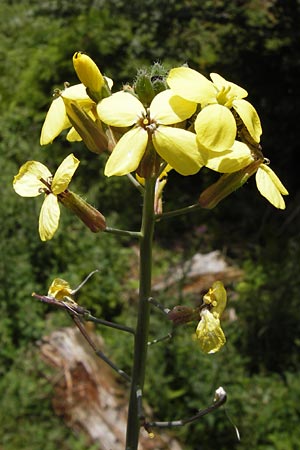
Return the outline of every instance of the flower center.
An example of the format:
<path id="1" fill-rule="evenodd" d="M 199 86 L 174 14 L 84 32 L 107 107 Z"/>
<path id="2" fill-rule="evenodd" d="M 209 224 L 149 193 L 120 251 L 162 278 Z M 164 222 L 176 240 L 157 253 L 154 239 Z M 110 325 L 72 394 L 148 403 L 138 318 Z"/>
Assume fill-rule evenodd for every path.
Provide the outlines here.
<path id="1" fill-rule="evenodd" d="M 232 103 L 235 97 L 232 95 L 230 95 L 230 93 L 231 87 L 229 86 L 225 87 L 221 87 L 223 88 L 218 92 L 217 97 L 217 99 L 218 103 L 231 109 Z"/>
<path id="2" fill-rule="evenodd" d="M 149 135 L 150 134 L 153 134 L 157 128 L 158 126 L 156 120 L 151 118 L 149 108 L 146 113 L 142 112 L 142 117 L 140 117 L 137 123 L 137 125 L 141 127 L 147 131 Z"/>
<path id="3" fill-rule="evenodd" d="M 42 178 L 40 178 L 40 181 L 45 185 L 44 189 L 42 186 L 39 190 L 40 193 L 45 193 L 47 195 L 51 193 L 52 192 L 51 187 L 51 185 L 53 177 L 51 176 L 46 180 Z"/>

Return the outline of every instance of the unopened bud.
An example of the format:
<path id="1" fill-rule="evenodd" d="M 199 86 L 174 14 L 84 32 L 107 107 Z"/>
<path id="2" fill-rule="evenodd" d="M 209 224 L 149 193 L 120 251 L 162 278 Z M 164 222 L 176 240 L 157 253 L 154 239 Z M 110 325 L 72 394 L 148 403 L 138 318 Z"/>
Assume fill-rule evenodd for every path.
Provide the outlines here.
<path id="1" fill-rule="evenodd" d="M 97 232 L 102 231 L 106 229 L 106 222 L 105 218 L 99 211 L 84 200 L 79 196 L 71 191 L 67 190 L 58 195 L 58 199 L 66 208 L 70 210 L 79 217 L 84 224 L 93 232 Z"/>
<path id="2" fill-rule="evenodd" d="M 199 198 L 199 203 L 203 208 L 212 209 L 222 200 L 239 188 L 254 174 L 262 163 L 262 160 L 256 160 L 246 167 L 236 172 L 223 174 L 219 179 L 219 180 L 210 186 L 205 190 L 201 194 Z"/>
<path id="3" fill-rule="evenodd" d="M 87 55 L 81 52 L 76 52 L 73 57 L 73 62 L 74 68 L 79 79 L 87 88 L 87 89 L 93 93 L 101 93 L 102 88 L 105 86 L 105 82 L 104 78 L 95 62 Z"/>
<path id="4" fill-rule="evenodd" d="M 72 125 L 81 137 L 88 149 L 94 153 L 100 154 L 107 150 L 108 146 L 108 141 L 106 136 L 102 128 L 100 120 L 95 121 L 73 100 L 71 100 L 62 96 L 65 106 L 68 117 Z"/>

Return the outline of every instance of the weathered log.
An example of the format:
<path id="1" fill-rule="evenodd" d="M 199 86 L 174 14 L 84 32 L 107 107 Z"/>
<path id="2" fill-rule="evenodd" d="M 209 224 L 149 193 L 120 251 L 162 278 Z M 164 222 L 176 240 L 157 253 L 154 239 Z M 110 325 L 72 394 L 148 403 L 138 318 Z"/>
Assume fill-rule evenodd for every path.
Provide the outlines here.
<path id="1" fill-rule="evenodd" d="M 65 328 L 54 332 L 42 340 L 40 346 L 41 355 L 44 361 L 55 369 L 54 375 L 52 379 L 54 387 L 53 406 L 55 413 L 63 418 L 66 424 L 75 431 L 83 431 L 88 435 L 91 443 L 99 443 L 99 450 L 124 450 L 127 416 L 127 402 L 128 390 L 126 384 L 121 384 L 110 367 L 98 358 L 83 338 L 78 329 L 72 328 Z M 158 432 L 152 440 L 145 430 L 141 435 L 139 450 L 183 450 L 178 442 L 164 432 Z M 101 351 L 105 351 L 103 340 L 91 332 L 93 340 Z"/>

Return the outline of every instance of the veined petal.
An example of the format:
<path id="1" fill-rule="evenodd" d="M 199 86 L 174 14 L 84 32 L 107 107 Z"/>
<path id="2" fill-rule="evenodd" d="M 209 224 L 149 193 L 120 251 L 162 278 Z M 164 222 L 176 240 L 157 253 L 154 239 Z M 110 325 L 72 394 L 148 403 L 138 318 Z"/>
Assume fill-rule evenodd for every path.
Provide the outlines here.
<path id="1" fill-rule="evenodd" d="M 239 86 L 233 83 L 228 81 L 218 74 L 216 73 L 211 73 L 210 76 L 215 86 L 220 90 L 223 88 L 227 88 L 230 87 L 230 91 L 228 92 L 228 96 L 230 96 L 234 97 L 238 99 L 241 99 L 248 96 L 248 92 L 246 90 Z"/>
<path id="2" fill-rule="evenodd" d="M 160 156 L 174 169 L 179 173 L 183 175 L 191 175 L 196 173 L 199 171 L 203 164 L 198 148 L 195 134 L 182 129 L 169 127 L 161 125 L 156 130 L 152 138 L 155 149 Z"/>
<path id="3" fill-rule="evenodd" d="M 224 106 L 217 104 L 209 105 L 202 110 L 198 115 L 195 122 L 195 129 L 199 143 L 206 148 L 215 151 L 222 151 L 231 148 L 234 143 L 237 129 L 236 127 L 236 123 L 232 114 L 229 109 Z"/>
<path id="4" fill-rule="evenodd" d="M 222 173 L 232 173 L 237 171 L 251 164 L 254 160 L 251 154 L 249 147 L 245 144 L 236 140 L 233 145 L 230 149 L 219 152 L 212 151 L 204 147 L 199 144 L 199 149 L 205 166 L 212 170 Z"/>
<path id="5" fill-rule="evenodd" d="M 145 109 L 141 102 L 133 95 L 127 92 L 121 91 L 114 94 L 109 97 L 105 98 L 98 104 L 97 108 L 97 112 L 101 120 L 107 124 L 112 126 L 123 127 L 130 126 L 136 123 L 139 118 L 146 113 Z"/>
<path id="6" fill-rule="evenodd" d="M 60 215 L 60 211 L 56 195 L 50 193 L 50 194 L 45 197 L 40 213 L 39 220 L 39 231 L 40 237 L 42 241 L 50 240 L 52 238 L 58 227 Z"/>
<path id="7" fill-rule="evenodd" d="M 52 192 L 56 195 L 66 190 L 80 162 L 72 153 L 64 159 L 58 168 L 53 178 L 52 184 L 51 186 Z"/>
<path id="8" fill-rule="evenodd" d="M 222 329 L 220 325 L 220 320 L 213 315 L 209 310 L 205 309 L 201 313 L 201 319 L 197 327 L 196 332 L 197 337 L 202 351 L 210 354 L 219 351 L 221 347 L 225 344 L 226 340 L 225 336 Z"/>
<path id="9" fill-rule="evenodd" d="M 212 82 L 198 72 L 194 70 L 187 67 L 178 67 L 170 70 L 167 80 L 168 84 L 174 93 L 188 100 L 199 103 L 203 106 L 210 103 L 216 103 L 216 96 L 217 92 Z"/>
<path id="10" fill-rule="evenodd" d="M 176 95 L 174 93 L 170 88 L 166 90 L 161 92 L 155 96 L 151 103 L 150 108 L 150 113 L 151 119 L 155 119 L 160 123 L 165 125 L 174 124 L 185 120 L 193 115 L 197 108 L 197 104 Z"/>
<path id="11" fill-rule="evenodd" d="M 59 97 L 53 100 L 47 113 L 44 123 L 42 127 L 40 139 L 40 145 L 46 145 L 52 142 L 64 129 L 69 128 L 71 124 L 67 116 L 64 103 L 61 97 Z"/>
<path id="12" fill-rule="evenodd" d="M 52 176 L 48 168 L 39 162 L 37 161 L 27 161 L 20 169 L 18 174 L 14 178 L 13 185 L 15 192 L 21 196 L 26 197 L 33 197 L 37 196 L 41 194 L 41 189 L 45 189 L 45 184 L 40 180 L 43 179 L 46 181 Z"/>
<path id="13" fill-rule="evenodd" d="M 146 150 L 148 139 L 147 131 L 140 127 L 137 127 L 132 129 L 123 135 L 113 150 L 106 164 L 104 172 L 106 176 L 110 176 L 114 175 L 121 176 L 136 170 Z"/>
<path id="14" fill-rule="evenodd" d="M 261 123 L 258 115 L 254 107 L 248 101 L 244 100 L 235 100 L 232 105 L 233 107 L 240 117 L 254 141 L 258 143 L 260 142 L 260 137 L 262 133 Z"/>
<path id="15" fill-rule="evenodd" d="M 288 192 L 281 182 L 277 176 L 270 168 L 270 167 L 264 164 L 261 164 L 257 171 L 256 176 L 256 181 L 257 187 L 262 196 L 263 196 L 274 206 L 279 209 L 285 209 L 285 203 L 282 195 L 288 195 Z"/>

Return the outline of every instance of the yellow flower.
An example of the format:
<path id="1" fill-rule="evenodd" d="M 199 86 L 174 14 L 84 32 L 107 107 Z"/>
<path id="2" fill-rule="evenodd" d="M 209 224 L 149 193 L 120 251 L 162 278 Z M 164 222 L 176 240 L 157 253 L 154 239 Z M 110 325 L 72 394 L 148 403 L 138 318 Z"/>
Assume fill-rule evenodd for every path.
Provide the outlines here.
<path id="1" fill-rule="evenodd" d="M 219 318 L 212 313 L 207 309 L 203 309 L 200 314 L 201 319 L 197 327 L 196 332 L 197 339 L 199 340 L 199 344 L 202 351 L 210 354 L 219 351 L 221 347 L 225 344 L 226 340 L 225 336 L 221 327 Z"/>
<path id="2" fill-rule="evenodd" d="M 226 339 L 220 324 L 220 318 L 226 306 L 227 300 L 227 294 L 222 282 L 216 281 L 209 290 L 203 297 L 204 304 L 207 305 L 201 310 L 200 315 L 201 318 L 196 330 L 196 336 L 199 341 L 200 346 L 203 352 L 208 353 L 215 353 L 226 343 Z"/>
<path id="3" fill-rule="evenodd" d="M 282 195 L 288 195 L 288 192 L 275 173 L 271 169 L 267 164 L 261 164 L 258 169 L 256 173 L 256 181 L 257 187 L 262 196 L 264 196 L 271 204 L 277 208 L 281 209 L 285 209 L 285 203 Z"/>
<path id="4" fill-rule="evenodd" d="M 62 97 L 76 101 L 76 103 L 86 111 L 90 111 L 93 107 L 94 103 L 87 94 L 85 86 L 82 84 L 78 84 L 67 88 L 61 92 L 59 96 L 53 100 L 48 111 L 41 131 L 40 142 L 41 145 L 46 145 L 53 142 L 54 139 L 64 130 L 72 127 L 71 123 L 67 115 L 65 105 Z M 74 135 L 75 130 L 71 128 L 70 135 L 72 140 L 80 140 L 81 138 L 76 134 Z"/>
<path id="5" fill-rule="evenodd" d="M 219 75 L 215 73 L 210 74 L 212 82 L 207 79 L 195 70 L 185 67 L 171 69 L 168 77 L 167 82 L 175 94 L 179 95 L 188 100 L 200 103 L 202 109 L 198 115 L 195 122 L 195 129 L 200 145 L 205 148 L 215 151 L 222 151 L 230 149 L 233 145 L 237 134 L 237 128 L 236 121 L 231 109 L 235 111 L 240 118 L 247 129 L 251 137 L 255 143 L 259 142 L 262 131 L 259 117 L 255 109 L 249 102 L 243 99 L 248 95 L 246 90 L 233 83 L 229 82 Z"/>
<path id="6" fill-rule="evenodd" d="M 48 292 L 48 296 L 54 298 L 59 301 L 62 301 L 66 299 L 72 302 L 74 302 L 74 301 L 71 296 L 73 295 L 73 291 L 70 286 L 68 282 L 62 279 L 58 278 L 57 278 L 55 279 L 54 279 L 49 288 Z"/>
<path id="7" fill-rule="evenodd" d="M 46 145 L 53 142 L 53 141 L 63 130 L 71 128 L 67 135 L 67 140 L 72 142 L 75 141 L 80 141 L 83 139 L 72 126 L 71 122 L 67 114 L 65 103 L 64 101 L 71 101 L 77 105 L 77 107 L 90 116 L 93 121 L 97 121 L 96 108 L 96 103 L 87 95 L 85 84 L 79 84 L 68 87 L 60 92 L 58 97 L 53 100 L 48 111 L 41 131 L 40 142 L 41 145 Z M 109 87 L 111 87 L 113 83 L 110 79 L 106 78 Z"/>
<path id="8" fill-rule="evenodd" d="M 41 194 L 45 194 L 45 198 L 41 208 L 39 219 L 39 232 L 41 240 L 45 241 L 52 238 L 58 227 L 60 215 L 60 211 L 58 201 L 58 196 L 66 190 L 79 164 L 79 160 L 71 153 L 61 163 L 53 177 L 49 169 L 38 161 L 28 161 L 21 167 L 18 174 L 14 177 L 13 186 L 16 193 L 24 197 L 35 197 Z"/>
<path id="9" fill-rule="evenodd" d="M 98 114 L 101 120 L 109 125 L 117 127 L 133 127 L 121 137 L 108 160 L 105 169 L 106 176 L 129 174 L 137 169 L 146 151 L 148 144 L 153 143 L 154 148 L 160 157 L 172 166 L 178 172 L 183 175 L 195 174 L 202 167 L 202 161 L 197 145 L 195 134 L 180 128 L 176 128 L 167 126 L 181 122 L 192 116 L 196 109 L 196 104 L 173 94 L 171 90 L 165 90 L 154 97 L 147 111 L 141 102 L 132 94 L 122 91 L 102 100 L 97 107 Z"/>

